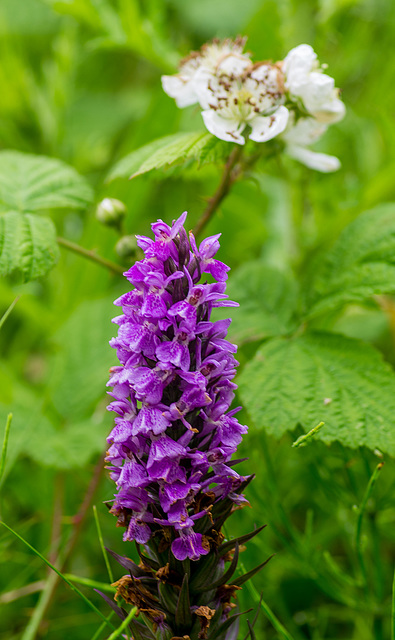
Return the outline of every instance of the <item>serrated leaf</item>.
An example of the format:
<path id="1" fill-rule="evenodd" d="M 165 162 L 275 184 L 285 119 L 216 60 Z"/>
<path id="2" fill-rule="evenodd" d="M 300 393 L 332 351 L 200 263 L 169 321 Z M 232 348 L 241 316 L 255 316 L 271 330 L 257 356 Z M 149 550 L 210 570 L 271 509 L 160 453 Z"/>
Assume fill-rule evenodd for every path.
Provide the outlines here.
<path id="1" fill-rule="evenodd" d="M 47 417 L 43 416 L 41 410 L 42 400 L 37 397 L 30 389 L 16 382 L 12 387 L 11 397 L 7 398 L 7 403 L 0 403 L 0 442 L 3 442 L 3 432 L 6 422 L 7 414 L 12 411 L 13 417 L 12 427 L 10 431 L 6 461 L 6 474 L 10 471 L 12 467 L 21 453 L 29 453 L 31 446 L 34 446 L 35 441 L 40 441 L 40 434 L 54 429 Z"/>
<path id="2" fill-rule="evenodd" d="M 12 402 L 6 405 L 0 403 L 0 431 L 2 430 L 8 412 L 12 410 L 13 414 L 13 422 L 9 440 L 6 463 L 6 471 L 8 472 L 19 456 L 23 453 L 42 466 L 60 469 L 82 468 L 94 455 L 104 451 L 105 438 L 110 428 L 103 422 L 98 424 L 90 420 L 69 424 L 60 429 L 55 426 L 44 412 L 42 397 L 38 397 L 26 387 L 16 384 L 14 388 L 14 397 Z M 0 443 L 3 438 L 0 433 Z"/>
<path id="3" fill-rule="evenodd" d="M 60 430 L 56 429 L 48 422 L 42 423 L 41 420 L 34 435 L 30 442 L 30 446 L 24 448 L 24 452 L 31 458 L 43 466 L 61 469 L 81 468 L 89 462 L 93 455 L 104 452 L 105 438 L 109 430 L 108 426 L 102 423 L 98 425 L 90 421 L 79 423 L 73 423 Z"/>
<path id="4" fill-rule="evenodd" d="M 20 273 L 24 281 L 32 280 L 45 274 L 56 264 L 59 256 L 59 250 L 56 240 L 56 233 L 54 225 L 51 219 L 29 214 L 24 215 L 16 212 L 8 212 L 0 216 L 0 275 L 9 275 L 15 273 Z"/>
<path id="5" fill-rule="evenodd" d="M 375 208 L 362 214 L 344 229 L 334 246 L 325 257 L 320 265 L 313 281 L 312 295 L 310 296 L 308 318 L 336 308 L 346 303 L 366 300 L 376 294 L 391 293 L 395 291 L 395 204 L 387 204 Z"/>
<path id="6" fill-rule="evenodd" d="M 57 159 L 14 151 L 0 151 L 0 211 L 17 211 L 21 213 L 28 213 L 57 208 L 83 209 L 91 203 L 93 198 L 92 190 L 84 178 L 71 167 Z"/>
<path id="7" fill-rule="evenodd" d="M 230 339 L 238 344 L 259 340 L 271 336 L 281 335 L 289 331 L 292 327 L 292 315 L 295 308 L 297 297 L 297 287 L 292 275 L 268 266 L 258 260 L 243 265 L 231 274 L 227 289 L 230 299 L 237 301 L 240 306 L 232 310 L 232 323 L 229 330 Z M 229 317 L 228 309 L 223 315 Z"/>
<path id="8" fill-rule="evenodd" d="M 222 157 L 229 153 L 230 143 L 224 143 L 208 133 L 194 132 L 192 133 L 179 133 L 158 139 L 130 153 L 115 165 L 108 176 L 107 182 L 121 177 L 128 178 L 144 174 L 154 169 L 158 169 L 168 166 L 181 163 L 189 159 L 194 159 L 201 163 L 209 162 Z"/>
<path id="9" fill-rule="evenodd" d="M 327 442 L 340 441 L 343 445 L 354 447 L 364 446 L 395 455 L 395 375 L 393 370 L 383 359 L 380 353 L 366 343 L 339 335 L 323 332 L 311 332 L 292 339 L 277 338 L 262 345 L 254 358 L 245 368 L 239 380 L 242 400 L 258 428 L 264 428 L 270 433 L 278 437 L 300 424 L 306 432 L 323 420 L 325 424 L 315 437 Z"/>
<path id="10" fill-rule="evenodd" d="M 13 151 L 1 151 L 0 156 L 0 215 L 0 243 L 0 275 L 19 273 L 25 281 L 37 278 L 47 273 L 58 260 L 59 252 L 54 224 L 49 218 L 43 218 L 32 214 L 50 209 L 57 208 L 79 209 L 84 208 L 92 201 L 92 190 L 83 178 L 71 167 L 56 159 Z"/>

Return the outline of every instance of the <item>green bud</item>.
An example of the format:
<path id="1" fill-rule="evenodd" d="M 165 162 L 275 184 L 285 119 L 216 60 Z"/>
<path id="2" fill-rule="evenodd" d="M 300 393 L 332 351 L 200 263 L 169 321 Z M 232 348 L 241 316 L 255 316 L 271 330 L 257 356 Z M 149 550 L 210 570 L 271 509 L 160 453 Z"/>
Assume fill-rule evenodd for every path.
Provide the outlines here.
<path id="1" fill-rule="evenodd" d="M 123 258 L 131 257 L 135 255 L 137 250 L 137 243 L 136 239 L 134 235 L 127 235 L 120 238 L 120 239 L 115 246 L 115 249 L 118 255 Z"/>
<path id="2" fill-rule="evenodd" d="M 124 203 L 117 199 L 113 198 L 104 198 L 98 205 L 96 211 L 96 218 L 102 223 L 109 226 L 118 226 L 121 221 L 126 213 L 126 207 Z"/>

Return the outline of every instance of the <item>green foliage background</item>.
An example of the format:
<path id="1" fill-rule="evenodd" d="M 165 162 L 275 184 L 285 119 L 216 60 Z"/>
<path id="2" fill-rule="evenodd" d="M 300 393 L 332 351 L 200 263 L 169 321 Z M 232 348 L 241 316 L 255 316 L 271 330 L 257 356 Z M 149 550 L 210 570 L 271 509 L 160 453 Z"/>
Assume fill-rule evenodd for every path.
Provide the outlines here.
<path id="1" fill-rule="evenodd" d="M 128 208 L 124 233 L 148 233 L 149 223 L 159 216 L 169 222 L 187 208 L 189 226 L 193 228 L 218 182 L 221 168 L 209 160 L 223 160 L 228 144 L 207 146 L 199 164 L 188 154 L 193 137 L 195 151 L 206 137 L 198 109 L 179 110 L 161 89 L 160 75 L 174 72 L 179 57 L 211 38 L 246 34 L 255 59 L 281 59 L 297 43 L 311 43 L 342 90 L 348 116 L 322 139 L 318 148 L 341 158 L 343 169 L 332 175 L 317 174 L 282 156 L 262 162 L 234 188 L 206 230 L 208 235 L 222 231 L 221 260 L 231 265 L 230 292 L 242 305 L 235 313 L 232 338 L 240 344 L 240 394 L 250 432 L 243 445 L 244 471 L 258 474 L 247 492 L 252 508 L 234 514 L 231 535 L 240 535 L 266 522 L 270 524 L 241 556 L 247 570 L 275 551 L 277 555 L 252 582 L 295 640 L 385 640 L 390 637 L 391 588 L 394 562 L 395 410 L 395 316 L 394 293 L 395 205 L 380 206 L 395 200 L 394 62 L 391 57 L 395 31 L 395 7 L 391 0 L 214 0 L 22 0 L 0 0 L 0 232 L 8 241 L 1 249 L 1 271 L 9 275 L 0 281 L 0 313 L 21 296 L 0 332 L 2 356 L 0 367 L 1 430 L 11 409 L 13 414 L 6 468 L 1 487 L 1 517 L 52 560 L 70 537 L 76 515 L 96 466 L 102 458 L 111 422 L 104 392 L 108 369 L 115 360 L 107 341 L 114 334 L 112 302 L 127 286 L 121 277 L 54 244 L 57 234 L 120 264 L 114 248 L 118 232 L 98 223 L 93 205 L 107 195 L 123 200 Z M 46 615 L 39 621 L 40 594 L 20 591 L 38 580 L 49 593 L 47 569 L 4 529 L 0 531 L 1 640 L 44 638 L 91 638 L 101 621 L 64 585 L 60 585 Z M 66 570 L 99 582 L 107 579 L 93 518 L 89 512 Z M 198 131 L 204 138 L 185 136 L 184 165 L 165 168 L 171 157 L 159 150 L 154 169 L 129 181 L 123 175 L 149 171 L 156 146 L 118 165 L 126 155 L 159 137 Z M 118 552 L 135 554 L 133 544 L 124 545 L 102 501 L 112 498 L 113 484 L 103 476 L 95 497 L 106 545 Z M 295 438 L 323 420 L 325 425 L 307 448 L 290 448 Z M 368 482 L 379 459 L 375 447 L 386 454 L 385 465 L 361 513 Z M 262 611 L 256 626 L 257 638 L 282 638 Z M 246 585 L 240 598 L 242 610 L 258 603 Z M 84 590 L 104 612 L 106 605 L 89 589 Z M 15 152 L 48 156 L 44 160 Z"/>

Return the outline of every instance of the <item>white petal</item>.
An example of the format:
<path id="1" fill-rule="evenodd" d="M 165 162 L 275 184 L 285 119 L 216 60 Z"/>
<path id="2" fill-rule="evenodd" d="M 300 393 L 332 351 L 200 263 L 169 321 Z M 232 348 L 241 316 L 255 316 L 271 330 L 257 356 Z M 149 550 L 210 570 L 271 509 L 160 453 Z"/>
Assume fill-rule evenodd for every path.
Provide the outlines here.
<path id="1" fill-rule="evenodd" d="M 218 71 L 224 73 L 228 75 L 233 75 L 237 76 L 242 74 L 248 66 L 250 66 L 251 62 L 249 59 L 241 55 L 229 54 L 221 60 L 217 67 Z"/>
<path id="2" fill-rule="evenodd" d="M 313 112 L 314 117 L 320 122 L 330 124 L 340 121 L 345 116 L 346 110 L 344 103 L 340 99 L 336 98 L 331 101 L 327 103 L 322 104 L 318 110 Z"/>
<path id="3" fill-rule="evenodd" d="M 325 133 L 328 128 L 326 124 L 320 122 L 314 118 L 309 117 L 307 118 L 300 118 L 294 125 L 294 118 L 290 119 L 288 123 L 288 127 L 283 136 L 283 138 L 289 145 L 303 146 L 303 147 L 311 144 L 317 141 Z"/>
<path id="4" fill-rule="evenodd" d="M 328 102 L 337 97 L 337 94 L 334 87 L 334 79 L 325 74 L 317 73 L 310 73 L 304 82 L 294 87 L 293 94 L 299 97 L 303 100 L 304 105 L 308 111 L 313 112 L 319 110 L 321 105 Z"/>
<path id="5" fill-rule="evenodd" d="M 209 109 L 210 105 L 217 106 L 216 94 L 218 91 L 218 79 L 212 71 L 206 67 L 202 65 L 195 74 L 193 81 L 194 90 L 200 105 L 203 109 Z"/>
<path id="6" fill-rule="evenodd" d="M 244 145 L 245 141 L 244 137 L 240 135 L 245 127 L 245 123 L 241 123 L 237 120 L 233 120 L 221 117 L 217 112 L 211 109 L 209 109 L 201 112 L 206 127 L 210 133 L 223 140 Z"/>
<path id="7" fill-rule="evenodd" d="M 289 116 L 289 112 L 287 108 L 283 106 L 280 106 L 273 115 L 267 116 L 262 116 L 258 115 L 249 122 L 252 129 L 252 131 L 249 138 L 257 142 L 264 142 L 273 138 L 283 132 L 287 124 Z"/>
<path id="8" fill-rule="evenodd" d="M 321 153 L 315 152 L 305 148 L 291 145 L 286 148 L 286 153 L 306 166 L 311 169 L 326 173 L 338 170 L 341 166 L 340 160 L 336 157 Z"/>
<path id="9" fill-rule="evenodd" d="M 184 78 L 180 75 L 175 75 L 171 76 L 161 76 L 163 90 L 164 90 L 166 94 L 175 99 L 178 107 L 183 108 L 195 104 L 198 100 L 194 89 L 193 80 L 189 78 Z"/>
<path id="10" fill-rule="evenodd" d="M 310 45 L 303 44 L 294 48 L 289 52 L 284 60 L 283 66 L 283 70 L 286 76 L 286 86 L 292 91 L 295 84 L 299 82 L 316 67 L 318 63 L 316 54 Z"/>
<path id="11" fill-rule="evenodd" d="M 260 89 L 254 81 L 263 82 L 266 89 L 266 91 L 275 93 L 277 92 L 281 92 L 283 88 L 282 83 L 283 81 L 282 74 L 278 68 L 270 64 L 263 63 L 253 69 L 250 75 L 251 79 L 250 82 L 251 92 L 253 93 L 257 92 L 259 95 Z"/>

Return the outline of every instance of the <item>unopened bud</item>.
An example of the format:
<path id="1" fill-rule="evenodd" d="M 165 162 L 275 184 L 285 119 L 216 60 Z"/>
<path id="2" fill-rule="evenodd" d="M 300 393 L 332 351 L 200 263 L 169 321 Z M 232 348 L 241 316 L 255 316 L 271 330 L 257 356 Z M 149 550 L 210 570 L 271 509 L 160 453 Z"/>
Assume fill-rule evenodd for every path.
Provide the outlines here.
<path id="1" fill-rule="evenodd" d="M 134 235 L 127 235 L 120 238 L 120 239 L 115 246 L 115 249 L 118 255 L 123 258 L 131 257 L 135 255 L 137 250 L 137 243 L 136 239 Z"/>
<path id="2" fill-rule="evenodd" d="M 117 199 L 113 198 L 104 198 L 98 205 L 96 211 L 96 218 L 102 223 L 106 225 L 113 226 L 118 226 L 121 221 L 126 213 L 126 208 L 125 204 L 121 201 Z"/>

